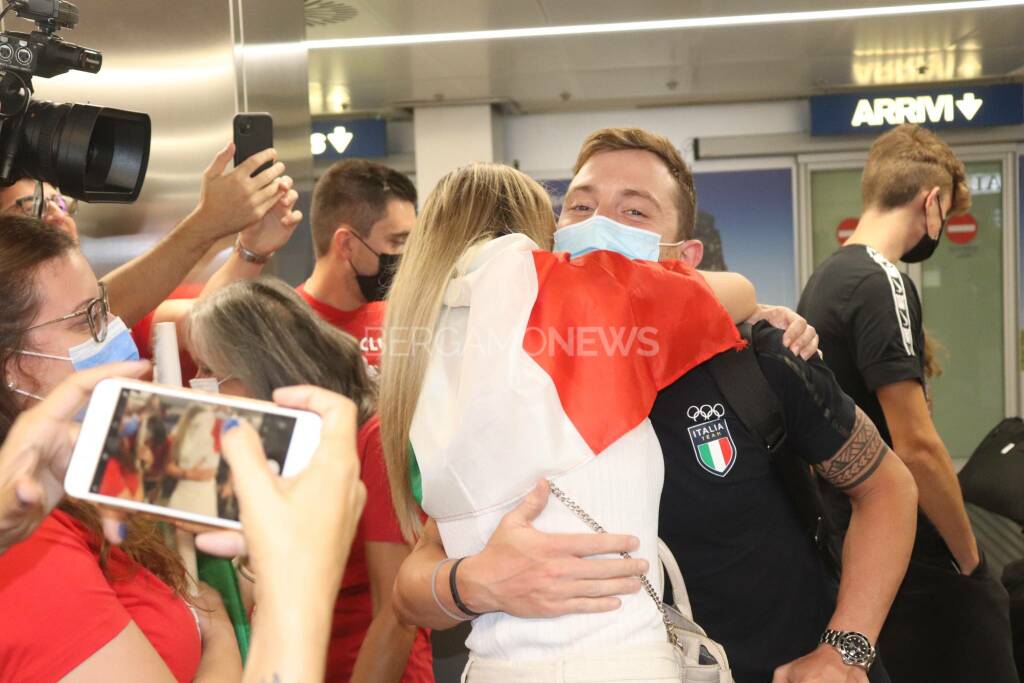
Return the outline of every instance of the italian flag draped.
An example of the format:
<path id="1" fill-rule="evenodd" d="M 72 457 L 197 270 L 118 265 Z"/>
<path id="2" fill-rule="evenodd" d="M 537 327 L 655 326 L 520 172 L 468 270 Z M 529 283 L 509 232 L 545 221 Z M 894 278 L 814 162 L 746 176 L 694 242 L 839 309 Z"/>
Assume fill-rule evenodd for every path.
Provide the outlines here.
<path id="1" fill-rule="evenodd" d="M 730 318 L 695 271 L 684 263 L 631 261 L 613 252 L 594 252 L 570 261 L 567 254 L 541 251 L 524 235 L 510 235 L 495 239 L 463 257 L 449 288 L 409 436 L 422 484 L 424 510 L 437 520 L 470 514 L 514 500 L 529 491 L 539 478 L 564 472 L 604 452 L 645 422 L 658 392 L 698 364 L 723 351 L 744 346 Z M 650 429 L 641 447 L 660 448 Z"/>

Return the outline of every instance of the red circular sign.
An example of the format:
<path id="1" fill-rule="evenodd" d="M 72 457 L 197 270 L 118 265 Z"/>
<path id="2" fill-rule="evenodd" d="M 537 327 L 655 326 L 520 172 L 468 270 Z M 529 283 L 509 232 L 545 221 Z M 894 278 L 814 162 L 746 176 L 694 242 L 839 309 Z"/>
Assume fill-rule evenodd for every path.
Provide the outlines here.
<path id="1" fill-rule="evenodd" d="M 840 245 L 844 244 L 854 232 L 858 224 L 859 220 L 858 218 L 846 218 L 839 223 L 837 227 L 837 239 Z"/>
<path id="2" fill-rule="evenodd" d="M 976 238 L 978 231 L 978 225 L 976 220 L 970 213 L 952 217 L 948 223 L 946 229 L 946 234 L 951 242 L 961 245 L 968 244 Z"/>

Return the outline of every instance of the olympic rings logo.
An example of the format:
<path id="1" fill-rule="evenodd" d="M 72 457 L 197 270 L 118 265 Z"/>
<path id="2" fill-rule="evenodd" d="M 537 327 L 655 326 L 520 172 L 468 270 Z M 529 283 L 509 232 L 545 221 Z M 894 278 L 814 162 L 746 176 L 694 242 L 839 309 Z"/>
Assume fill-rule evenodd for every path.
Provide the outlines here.
<path id="1" fill-rule="evenodd" d="M 689 419 L 696 421 L 700 418 L 706 421 L 715 418 L 722 418 L 725 414 L 724 406 L 719 403 L 712 405 L 705 404 L 698 406 L 692 406 L 688 409 L 686 414 Z"/>

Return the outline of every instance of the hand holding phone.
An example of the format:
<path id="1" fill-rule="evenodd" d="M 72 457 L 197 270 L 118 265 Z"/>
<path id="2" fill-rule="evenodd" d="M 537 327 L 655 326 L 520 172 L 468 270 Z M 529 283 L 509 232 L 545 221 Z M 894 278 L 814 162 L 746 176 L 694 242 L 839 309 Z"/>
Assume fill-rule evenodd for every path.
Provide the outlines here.
<path id="1" fill-rule="evenodd" d="M 359 477 L 359 461 L 356 449 L 356 407 L 349 399 L 320 388 L 305 386 L 275 390 L 274 401 L 283 406 L 315 412 L 323 418 L 320 442 L 306 469 L 294 478 L 284 479 L 269 471 L 257 431 L 244 422 L 230 428 L 223 436 L 223 453 L 234 473 L 233 485 L 239 501 L 242 534 L 221 530 L 198 535 L 195 546 L 206 553 L 228 557 L 249 555 L 249 567 L 257 577 L 257 602 L 266 610 L 283 603 L 279 600 L 263 600 L 260 595 L 288 595 L 287 608 L 301 614 L 306 607 L 334 601 L 367 493 Z M 295 576 L 305 577 L 296 583 Z"/>
<path id="2" fill-rule="evenodd" d="M 257 432 L 244 422 L 230 428 L 223 434 L 223 452 L 233 471 L 244 535 L 231 531 L 213 531 L 196 536 L 196 547 L 208 553 L 235 556 L 249 555 L 249 567 L 256 576 L 255 590 L 261 616 L 253 631 L 252 647 L 246 666 L 247 673 L 258 677 L 277 671 L 297 680 L 323 680 L 330 621 L 317 618 L 325 605 L 333 604 L 341 584 L 342 575 L 367 493 L 360 479 L 356 443 L 356 407 L 350 400 L 323 389 L 304 386 L 276 390 L 273 398 L 279 405 L 316 412 L 324 419 L 320 443 L 306 470 L 292 479 L 282 479 L 268 471 Z M 294 628 L 287 625 L 302 624 L 303 628 Z"/>
<path id="3" fill-rule="evenodd" d="M 261 221 L 274 206 L 289 194 L 292 181 L 284 175 L 285 165 L 277 161 L 276 149 L 267 148 L 242 161 L 242 165 L 232 170 L 228 169 L 236 149 L 234 144 L 229 144 L 219 151 L 202 173 L 200 201 L 186 223 L 197 231 L 208 246 L 223 237 L 234 234 Z M 257 176 L 252 175 L 259 167 L 267 169 Z"/>
<path id="4" fill-rule="evenodd" d="M 319 442 L 321 418 L 313 413 L 285 408 L 262 401 L 234 398 L 128 380 L 105 380 L 95 387 L 64 483 L 69 495 L 110 508 L 136 512 L 204 527 L 239 529 L 238 503 L 230 488 L 223 485 L 231 478 L 231 469 L 222 452 L 222 434 L 243 421 L 255 432 L 265 457 L 274 460 L 284 476 L 296 474 L 306 466 Z"/>

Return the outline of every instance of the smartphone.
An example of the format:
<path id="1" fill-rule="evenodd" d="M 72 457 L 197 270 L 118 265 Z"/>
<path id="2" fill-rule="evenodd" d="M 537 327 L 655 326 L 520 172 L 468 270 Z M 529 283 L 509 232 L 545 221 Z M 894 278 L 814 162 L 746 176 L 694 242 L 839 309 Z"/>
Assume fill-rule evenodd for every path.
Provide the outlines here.
<path id="1" fill-rule="evenodd" d="M 65 491 L 71 496 L 100 505 L 145 513 L 158 518 L 187 522 L 200 526 L 239 529 L 237 500 L 233 494 L 229 468 L 221 453 L 221 428 L 229 418 L 246 419 L 258 432 L 271 467 L 287 478 L 303 470 L 320 442 L 321 418 L 314 413 L 284 408 L 268 402 L 230 397 L 130 380 L 110 379 L 100 382 L 94 390 L 64 479 Z"/>
<path id="2" fill-rule="evenodd" d="M 269 113 L 240 113 L 235 115 L 233 122 L 233 139 L 235 146 L 234 163 L 236 167 L 253 155 L 266 149 L 273 147 L 273 119 Z M 267 162 L 250 175 L 254 176 L 271 167 L 272 162 Z"/>

